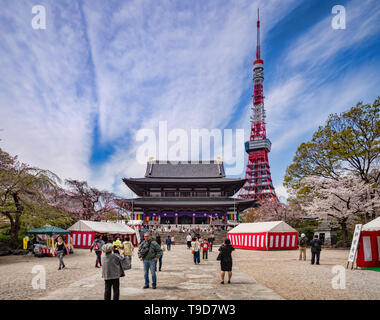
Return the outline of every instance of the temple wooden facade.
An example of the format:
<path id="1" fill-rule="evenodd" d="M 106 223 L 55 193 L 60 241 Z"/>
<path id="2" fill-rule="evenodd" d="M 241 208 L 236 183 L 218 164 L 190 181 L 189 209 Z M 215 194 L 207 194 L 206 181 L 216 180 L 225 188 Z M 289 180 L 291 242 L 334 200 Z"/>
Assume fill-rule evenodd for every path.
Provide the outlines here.
<path id="1" fill-rule="evenodd" d="M 152 161 L 147 163 L 145 178 L 123 178 L 124 183 L 139 197 L 127 200 L 133 210 L 134 219 L 140 218 L 150 224 L 207 224 L 220 225 L 227 224 L 228 220 L 237 221 L 239 213 L 247 208 L 256 206 L 256 201 L 251 199 L 236 199 L 232 197 L 244 184 L 246 180 L 238 178 L 226 178 L 223 162 L 219 161 L 197 162 L 184 162 Z"/>

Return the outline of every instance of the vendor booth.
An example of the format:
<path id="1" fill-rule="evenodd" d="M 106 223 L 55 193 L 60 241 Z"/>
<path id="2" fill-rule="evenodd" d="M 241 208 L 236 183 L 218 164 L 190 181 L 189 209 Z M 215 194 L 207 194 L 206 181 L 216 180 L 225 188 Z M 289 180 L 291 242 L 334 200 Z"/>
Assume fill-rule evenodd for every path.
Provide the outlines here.
<path id="1" fill-rule="evenodd" d="M 63 238 L 68 248 L 70 253 L 73 253 L 73 248 L 72 243 L 71 232 L 67 230 L 54 226 L 46 225 L 46 226 L 39 228 L 29 230 L 25 233 L 28 235 L 34 235 L 35 239 L 33 242 L 33 253 L 37 256 L 54 256 L 56 238 L 61 235 Z"/>
<path id="2" fill-rule="evenodd" d="M 73 244 L 74 248 L 90 248 L 97 234 L 102 236 L 104 235 L 112 237 L 112 240 L 116 236 L 120 236 L 121 240 L 124 240 L 127 235 L 131 241 L 134 246 L 138 246 L 135 230 L 125 224 L 109 222 L 101 222 L 93 221 L 79 220 L 72 226 L 67 230 L 70 230 L 72 234 Z"/>
<path id="3" fill-rule="evenodd" d="M 358 267 L 367 268 L 380 268 L 380 217 L 379 217 L 364 225 L 363 224 L 360 237 L 356 263 Z"/>
<path id="4" fill-rule="evenodd" d="M 293 250 L 297 249 L 298 238 L 298 234 L 296 230 L 284 222 L 282 221 L 275 221 L 271 222 L 242 223 L 237 226 L 228 232 L 227 236 L 230 240 L 233 247 L 243 249 L 266 250 Z"/>

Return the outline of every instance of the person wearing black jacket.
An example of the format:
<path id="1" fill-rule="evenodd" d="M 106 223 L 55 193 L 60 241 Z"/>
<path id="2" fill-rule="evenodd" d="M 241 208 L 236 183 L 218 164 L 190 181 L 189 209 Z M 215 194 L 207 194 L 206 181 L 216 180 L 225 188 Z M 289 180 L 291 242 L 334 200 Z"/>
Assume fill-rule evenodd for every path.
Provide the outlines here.
<path id="1" fill-rule="evenodd" d="M 228 272 L 228 283 L 231 283 L 232 271 L 232 256 L 231 254 L 234 249 L 231 244 L 230 239 L 226 238 L 228 239 L 225 239 L 224 243 L 219 249 L 221 256 L 220 255 L 221 269 L 221 284 L 224 284 L 225 272 Z"/>
<path id="2" fill-rule="evenodd" d="M 311 264 L 314 264 L 316 257 L 316 264 L 319 265 L 320 255 L 320 254 L 322 247 L 322 243 L 320 239 L 319 240 L 318 235 L 315 235 L 313 240 L 312 240 L 310 244 L 311 246 L 311 252 L 312 256 L 311 260 Z"/>

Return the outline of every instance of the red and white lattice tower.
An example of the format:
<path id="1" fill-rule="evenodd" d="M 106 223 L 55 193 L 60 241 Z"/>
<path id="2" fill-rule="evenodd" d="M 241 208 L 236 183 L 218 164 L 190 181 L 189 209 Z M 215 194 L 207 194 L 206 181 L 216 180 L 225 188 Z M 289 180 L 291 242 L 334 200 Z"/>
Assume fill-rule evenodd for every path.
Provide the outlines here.
<path id="1" fill-rule="evenodd" d="M 272 182 L 268 157 L 271 147 L 271 142 L 266 136 L 263 88 L 264 74 L 263 76 L 264 63 L 260 56 L 260 27 L 259 12 L 258 10 L 257 31 L 257 40 L 256 59 L 253 65 L 254 76 L 253 77 L 254 87 L 253 104 L 252 108 L 251 125 L 250 140 L 245 143 L 245 149 L 248 154 L 248 159 L 245 176 L 246 182 L 238 194 L 239 198 L 257 199 L 259 201 L 271 200 L 272 201 L 278 201 Z"/>

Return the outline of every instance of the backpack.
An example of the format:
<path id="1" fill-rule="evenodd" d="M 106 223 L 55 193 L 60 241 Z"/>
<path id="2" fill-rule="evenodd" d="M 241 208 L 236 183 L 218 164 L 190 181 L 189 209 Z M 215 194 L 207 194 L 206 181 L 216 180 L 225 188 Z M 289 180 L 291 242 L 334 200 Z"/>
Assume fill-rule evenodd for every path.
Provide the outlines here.
<path id="1" fill-rule="evenodd" d="M 301 238 L 300 240 L 300 244 L 302 247 L 302 245 L 306 244 L 306 239 L 305 238 Z"/>

